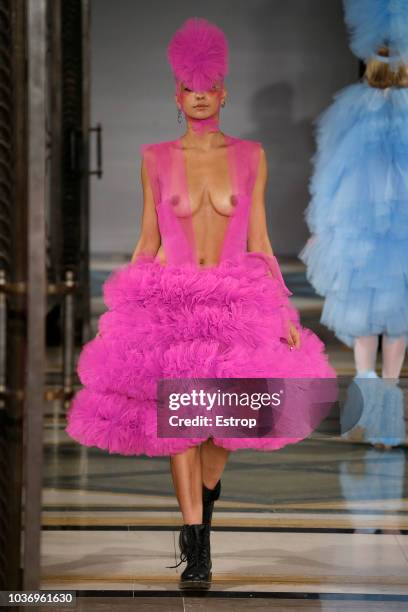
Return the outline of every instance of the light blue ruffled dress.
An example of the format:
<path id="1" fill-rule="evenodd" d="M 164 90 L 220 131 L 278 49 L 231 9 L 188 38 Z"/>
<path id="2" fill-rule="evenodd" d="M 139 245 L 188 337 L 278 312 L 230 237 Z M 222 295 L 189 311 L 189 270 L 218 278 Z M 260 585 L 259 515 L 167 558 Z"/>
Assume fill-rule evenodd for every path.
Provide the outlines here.
<path id="1" fill-rule="evenodd" d="M 307 277 L 317 293 L 325 297 L 320 321 L 334 332 L 337 337 L 349 347 L 353 347 L 355 337 L 387 333 L 391 337 L 408 336 L 408 90 L 404 88 L 372 88 L 364 81 L 346 87 L 335 94 L 333 104 L 316 119 L 317 150 L 312 160 L 315 169 L 310 182 L 311 201 L 304 214 L 312 236 L 298 255 L 305 264 Z M 405 442 L 403 391 L 371 370 L 356 374 L 349 388 L 342 414 L 342 437 L 389 446 L 396 446 Z M 362 414 L 356 425 L 351 427 L 358 413 Z"/>
<path id="2" fill-rule="evenodd" d="M 408 341 L 408 90 L 404 88 L 379 89 L 371 87 L 365 82 L 358 82 L 336 93 L 332 105 L 316 119 L 317 151 L 313 158 L 314 172 L 310 182 L 311 201 L 304 214 L 312 236 L 299 254 L 299 258 L 306 264 L 308 280 L 319 294 L 325 297 L 321 320 L 343 342 L 351 348 L 357 336 L 387 333 L 391 337 L 405 336 Z"/>

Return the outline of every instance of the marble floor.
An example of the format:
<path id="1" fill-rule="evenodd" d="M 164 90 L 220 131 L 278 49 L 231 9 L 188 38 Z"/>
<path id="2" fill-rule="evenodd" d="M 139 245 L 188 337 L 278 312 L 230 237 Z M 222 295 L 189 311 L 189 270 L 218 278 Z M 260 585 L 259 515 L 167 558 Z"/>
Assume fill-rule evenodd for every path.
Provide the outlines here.
<path id="1" fill-rule="evenodd" d="M 158 457 L 110 455 L 96 448 L 83 447 L 67 437 L 64 431 L 66 406 L 58 399 L 45 403 L 43 504 L 42 523 L 42 589 L 76 590 L 79 610 L 195 611 L 324 610 L 408 610 L 408 505 L 406 467 L 407 444 L 383 450 L 361 442 L 350 442 L 332 433 L 315 432 L 307 439 L 274 452 L 237 451 L 231 454 L 224 473 L 222 495 L 215 508 L 211 540 L 213 567 L 212 589 L 205 594 L 182 595 L 178 589 L 179 576 L 185 565 L 170 569 L 178 560 L 177 540 L 181 517 L 173 490 L 168 457 Z M 294 294 L 292 299 L 301 312 L 302 324 L 313 329 L 326 344 L 330 359 L 339 375 L 350 376 L 354 374 L 352 352 L 340 344 L 318 321 L 322 303 L 305 281 L 303 265 L 296 262 L 287 261 L 281 264 L 285 279 Z M 104 308 L 100 298 L 101 283 L 118 262 L 99 259 L 92 262 L 93 326 Z M 48 379 L 56 383 L 60 366 L 59 349 L 49 349 Z M 401 377 L 406 377 L 408 365 L 406 360 Z"/>

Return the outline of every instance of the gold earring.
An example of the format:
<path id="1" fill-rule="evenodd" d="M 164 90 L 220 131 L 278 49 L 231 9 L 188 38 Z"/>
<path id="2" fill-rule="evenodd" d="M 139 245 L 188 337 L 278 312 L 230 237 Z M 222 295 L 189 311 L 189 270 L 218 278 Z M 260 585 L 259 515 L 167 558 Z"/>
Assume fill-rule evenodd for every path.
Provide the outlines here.
<path id="1" fill-rule="evenodd" d="M 221 105 L 223 107 L 224 107 L 226 103 L 225 100 L 226 99 L 222 100 Z"/>

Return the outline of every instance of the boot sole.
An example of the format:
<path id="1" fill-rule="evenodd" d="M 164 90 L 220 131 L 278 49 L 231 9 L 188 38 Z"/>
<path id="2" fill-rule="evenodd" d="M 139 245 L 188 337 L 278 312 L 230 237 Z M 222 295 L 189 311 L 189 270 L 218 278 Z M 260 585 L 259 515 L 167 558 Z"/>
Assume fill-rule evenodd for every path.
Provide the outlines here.
<path id="1" fill-rule="evenodd" d="M 211 587 L 212 573 L 210 573 L 208 580 L 189 580 L 183 581 L 179 583 L 179 590 L 207 590 Z"/>

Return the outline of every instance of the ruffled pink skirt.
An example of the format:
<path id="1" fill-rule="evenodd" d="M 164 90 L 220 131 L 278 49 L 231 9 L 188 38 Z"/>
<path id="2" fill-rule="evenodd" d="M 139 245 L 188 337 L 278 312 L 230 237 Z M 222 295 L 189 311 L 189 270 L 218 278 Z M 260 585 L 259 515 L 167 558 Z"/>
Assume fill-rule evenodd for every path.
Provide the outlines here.
<path id="1" fill-rule="evenodd" d="M 255 378 L 336 379 L 336 372 L 328 361 L 323 342 L 310 330 L 300 325 L 299 314 L 282 289 L 281 281 L 268 275 L 268 264 L 256 253 L 243 253 L 223 261 L 215 267 L 201 268 L 191 264 L 163 265 L 153 258 L 146 257 L 125 265 L 110 275 L 103 287 L 104 300 L 108 310 L 99 318 L 99 335 L 84 345 L 76 368 L 83 387 L 76 393 L 68 410 L 66 431 L 71 438 L 86 446 L 93 446 L 124 455 L 173 455 L 203 442 L 205 437 L 167 438 L 157 437 L 157 380 L 163 378 Z M 308 436 L 324 417 L 324 411 L 306 414 L 295 404 L 287 416 L 288 426 L 283 437 L 272 431 L 270 437 L 213 437 L 214 443 L 230 450 L 250 448 L 260 450 L 274 450 L 299 441 Z M 301 347 L 291 350 L 286 341 L 288 316 L 300 332 Z"/>

